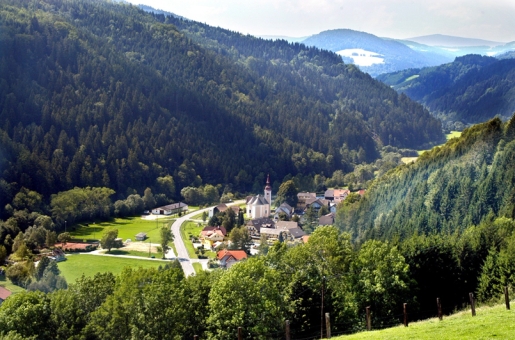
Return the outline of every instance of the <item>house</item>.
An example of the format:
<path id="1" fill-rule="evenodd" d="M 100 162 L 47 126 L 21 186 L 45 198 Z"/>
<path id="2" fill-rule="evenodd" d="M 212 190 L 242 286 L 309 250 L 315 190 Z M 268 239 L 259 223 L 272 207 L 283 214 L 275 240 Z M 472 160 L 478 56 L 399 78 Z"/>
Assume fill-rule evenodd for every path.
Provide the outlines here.
<path id="1" fill-rule="evenodd" d="M 141 232 L 136 235 L 135 236 L 136 241 L 144 241 L 146 239 L 146 235 L 148 234 Z"/>
<path id="2" fill-rule="evenodd" d="M 287 230 L 291 229 L 298 228 L 298 223 L 294 221 L 279 221 L 275 223 L 275 228 L 278 229 L 283 230 Z"/>
<path id="3" fill-rule="evenodd" d="M 346 189 L 335 189 L 334 192 L 334 197 L 333 202 L 337 204 L 346 199 L 346 197 L 350 194 L 350 190 Z"/>
<path id="4" fill-rule="evenodd" d="M 279 235 L 284 231 L 279 229 L 273 228 L 261 228 L 260 233 L 260 234 L 265 236 L 267 240 L 277 240 L 279 239 Z"/>
<path id="5" fill-rule="evenodd" d="M 168 215 L 177 214 L 181 212 L 185 212 L 188 211 L 188 205 L 184 203 L 180 202 L 178 203 L 171 204 L 164 206 L 152 209 L 152 214 L 157 215 Z"/>
<path id="6" fill-rule="evenodd" d="M 278 220 L 281 213 L 283 213 L 289 218 L 287 219 L 291 218 L 292 214 L 293 214 L 294 210 L 290 205 L 285 202 L 284 202 L 275 210 L 274 219 L 277 220 Z"/>
<path id="7" fill-rule="evenodd" d="M 267 217 L 263 217 L 261 218 L 253 219 L 248 221 L 246 225 L 246 227 L 248 231 L 250 236 L 254 238 L 259 238 L 260 236 L 260 232 L 261 228 L 275 228 L 275 222 L 271 219 Z"/>
<path id="8" fill-rule="evenodd" d="M 296 228 L 292 228 L 287 230 L 284 232 L 290 240 L 294 241 L 297 240 L 302 240 L 302 237 L 306 235 L 304 231 L 301 228 L 297 227 Z"/>
<path id="9" fill-rule="evenodd" d="M 222 212 L 226 211 L 228 208 L 228 206 L 226 204 L 222 203 L 218 205 L 209 210 L 209 214 L 208 215 L 210 218 L 219 213 Z"/>
<path id="10" fill-rule="evenodd" d="M 324 199 L 310 199 L 306 201 L 306 205 L 305 209 L 307 209 L 311 207 L 313 207 L 314 210 L 317 211 L 323 206 L 329 207 L 329 201 L 328 201 Z"/>
<path id="11" fill-rule="evenodd" d="M 212 248 L 215 243 L 223 241 L 227 233 L 225 228 L 222 226 L 210 227 L 208 226 L 203 229 L 200 233 L 199 238 L 201 239 L 201 243 L 205 245 L 206 247 L 211 248 Z"/>
<path id="12" fill-rule="evenodd" d="M 0 306 L 4 300 L 5 301 L 11 294 L 12 296 L 12 292 L 1 286 L 0 287 Z"/>
<path id="13" fill-rule="evenodd" d="M 327 200 L 332 201 L 334 200 L 334 189 L 330 189 L 326 190 L 324 194 L 324 198 Z"/>
<path id="14" fill-rule="evenodd" d="M 334 223 L 335 214 L 331 212 L 331 213 L 328 214 L 320 217 L 319 220 L 319 224 L 320 226 L 329 225 L 333 225 Z"/>
<path id="15" fill-rule="evenodd" d="M 220 251 L 217 254 L 217 258 L 220 263 L 220 266 L 224 268 L 229 268 L 236 263 L 243 260 L 247 258 L 247 255 L 245 251 L 241 250 L 229 250 L 225 249 Z"/>
<path id="16" fill-rule="evenodd" d="M 297 195 L 298 201 L 297 205 L 297 209 L 302 210 L 304 210 L 306 207 L 306 201 L 312 199 L 316 199 L 316 193 L 304 192 L 299 192 Z"/>

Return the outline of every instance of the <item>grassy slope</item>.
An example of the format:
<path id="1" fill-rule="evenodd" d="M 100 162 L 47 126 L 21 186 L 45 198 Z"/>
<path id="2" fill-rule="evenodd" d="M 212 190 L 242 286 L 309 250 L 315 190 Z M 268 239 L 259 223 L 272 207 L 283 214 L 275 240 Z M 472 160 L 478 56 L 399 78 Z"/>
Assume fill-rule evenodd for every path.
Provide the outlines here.
<path id="1" fill-rule="evenodd" d="M 447 141 L 453 138 L 456 138 L 461 136 L 462 132 L 458 131 L 454 131 L 450 132 L 452 133 L 446 134 L 446 139 Z M 416 160 L 419 158 L 417 157 L 403 157 L 401 160 L 406 164 Z M 430 150 L 419 150 L 418 153 L 420 155 L 425 152 Z"/>
<path id="2" fill-rule="evenodd" d="M 514 312 L 506 310 L 505 305 L 499 305 L 492 307 L 482 307 L 476 309 L 476 316 L 472 318 L 470 310 L 465 311 L 443 318 L 442 322 L 436 318 L 409 324 L 409 327 L 400 326 L 382 330 L 367 332 L 363 332 L 347 336 L 336 337 L 333 339 L 348 340 L 355 340 L 360 339 L 375 340 L 392 339 L 401 340 L 426 339 L 430 340 L 441 339 L 510 339 L 514 337 L 515 331 Z"/>
<path id="3" fill-rule="evenodd" d="M 157 267 L 160 265 L 165 265 L 167 261 L 155 260 L 143 260 L 103 256 L 83 254 L 77 254 L 68 256 L 66 261 L 58 263 L 58 267 L 68 283 L 72 283 L 83 274 L 87 276 L 92 276 L 98 272 L 111 272 L 115 275 L 117 275 L 126 267 L 140 267 L 144 268 Z"/>
<path id="4" fill-rule="evenodd" d="M 10 280 L 5 277 L 5 275 L 0 275 L 0 286 L 1 286 L 12 292 L 13 294 L 25 291 L 25 289 L 16 285 L 13 284 Z"/>

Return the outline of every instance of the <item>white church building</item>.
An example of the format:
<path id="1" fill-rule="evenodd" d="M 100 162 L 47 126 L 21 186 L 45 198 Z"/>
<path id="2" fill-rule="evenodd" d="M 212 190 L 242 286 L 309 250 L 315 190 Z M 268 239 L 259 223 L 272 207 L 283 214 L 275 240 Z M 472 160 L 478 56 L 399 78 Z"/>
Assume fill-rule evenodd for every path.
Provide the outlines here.
<path id="1" fill-rule="evenodd" d="M 268 217 L 271 213 L 272 197 L 272 188 L 270 184 L 270 179 L 268 174 L 266 185 L 264 191 L 264 195 L 251 196 L 247 197 L 246 209 L 248 218 L 253 219 L 264 217 Z"/>

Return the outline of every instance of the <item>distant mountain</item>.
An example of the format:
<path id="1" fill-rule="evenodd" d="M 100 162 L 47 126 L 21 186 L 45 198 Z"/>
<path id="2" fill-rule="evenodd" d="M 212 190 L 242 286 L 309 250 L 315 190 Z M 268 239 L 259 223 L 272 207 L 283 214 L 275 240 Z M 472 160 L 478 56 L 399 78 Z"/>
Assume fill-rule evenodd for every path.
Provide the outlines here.
<path id="1" fill-rule="evenodd" d="M 505 43 L 472 38 L 465 38 L 461 37 L 438 34 L 432 34 L 434 35 L 429 35 L 410 38 L 404 40 L 412 41 L 422 44 L 431 46 L 450 47 L 461 47 L 484 46 L 493 47 L 505 44 Z"/>
<path id="2" fill-rule="evenodd" d="M 385 38 L 381 38 L 371 34 L 347 29 L 339 29 L 321 32 L 306 39 L 302 42 L 307 45 L 329 50 L 351 59 L 353 63 L 359 65 L 360 69 L 374 76 L 376 76 L 382 73 L 392 72 L 404 69 L 438 65 L 452 61 L 452 57 L 445 52 L 429 48 L 425 49 L 421 48 L 417 50 L 413 49 L 401 42 Z"/>
<path id="3" fill-rule="evenodd" d="M 378 79 L 391 86 L 398 91 L 421 103 L 444 120 L 459 121 L 466 123 L 477 123 L 498 116 L 508 119 L 515 111 L 515 59 L 498 60 L 497 58 L 475 55 L 468 55 L 456 58 L 454 62 L 435 67 L 405 70 L 389 74 L 380 75 Z"/>

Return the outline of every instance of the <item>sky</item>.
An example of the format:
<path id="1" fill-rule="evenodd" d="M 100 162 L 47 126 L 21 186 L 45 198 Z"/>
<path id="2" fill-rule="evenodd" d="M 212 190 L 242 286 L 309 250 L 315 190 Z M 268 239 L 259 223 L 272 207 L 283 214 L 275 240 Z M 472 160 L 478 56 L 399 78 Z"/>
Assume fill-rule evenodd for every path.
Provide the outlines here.
<path id="1" fill-rule="evenodd" d="M 180 15 L 189 19 L 255 36 L 272 36 L 305 37 L 331 29 L 346 28 L 369 33 L 382 37 L 401 39 L 433 34 L 441 34 L 503 42 L 515 41 L 515 0 L 358 0 L 203 0 L 125 0 L 134 4 L 143 4 Z"/>

